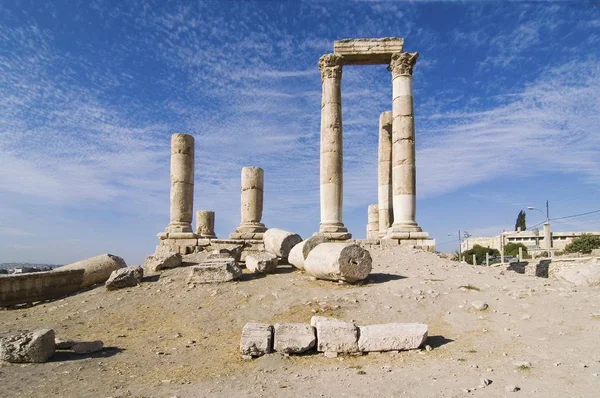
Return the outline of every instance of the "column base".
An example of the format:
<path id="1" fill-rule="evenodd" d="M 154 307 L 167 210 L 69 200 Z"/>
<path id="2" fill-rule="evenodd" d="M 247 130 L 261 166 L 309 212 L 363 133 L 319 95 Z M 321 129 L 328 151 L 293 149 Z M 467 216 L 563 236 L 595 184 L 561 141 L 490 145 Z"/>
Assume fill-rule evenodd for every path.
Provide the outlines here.
<path id="1" fill-rule="evenodd" d="M 264 236 L 264 232 L 258 232 L 254 233 L 250 232 L 234 232 L 229 235 L 229 239 L 236 240 L 262 240 Z"/>
<path id="2" fill-rule="evenodd" d="M 247 222 L 239 225 L 233 233 L 229 234 L 229 239 L 249 240 L 248 239 L 262 240 L 264 233 L 267 229 L 263 223 L 257 222 Z"/>
<path id="3" fill-rule="evenodd" d="M 352 234 L 348 232 L 347 228 L 345 228 L 343 223 L 321 223 L 320 226 L 319 232 L 314 235 L 322 235 L 332 240 L 347 240 L 352 238 Z"/>
<path id="4" fill-rule="evenodd" d="M 193 230 L 190 223 L 180 222 L 176 222 L 178 223 L 170 223 L 167 227 L 166 226 L 165 233 L 193 233 Z"/>

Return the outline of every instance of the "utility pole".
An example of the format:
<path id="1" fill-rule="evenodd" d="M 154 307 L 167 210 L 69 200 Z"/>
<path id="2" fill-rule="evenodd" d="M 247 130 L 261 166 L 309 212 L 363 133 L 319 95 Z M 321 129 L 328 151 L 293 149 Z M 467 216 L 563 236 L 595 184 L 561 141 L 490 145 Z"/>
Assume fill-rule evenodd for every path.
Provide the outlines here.
<path id="1" fill-rule="evenodd" d="M 544 239 L 546 242 L 546 249 L 548 257 L 548 258 L 552 258 L 552 236 L 550 223 L 549 212 L 549 203 L 547 199 L 546 204 L 546 221 L 544 225 Z"/>
<path id="2" fill-rule="evenodd" d="M 458 259 L 460 263 L 462 256 L 461 239 L 461 232 L 462 231 L 458 230 L 458 234 L 459 250 L 459 255 Z"/>

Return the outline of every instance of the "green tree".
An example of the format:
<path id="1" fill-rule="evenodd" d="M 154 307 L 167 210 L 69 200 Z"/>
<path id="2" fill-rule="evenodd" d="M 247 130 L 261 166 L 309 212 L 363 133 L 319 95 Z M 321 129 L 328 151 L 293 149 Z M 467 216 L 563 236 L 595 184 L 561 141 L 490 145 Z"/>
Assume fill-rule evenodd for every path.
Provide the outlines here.
<path id="1" fill-rule="evenodd" d="M 476 257 L 477 264 L 484 264 L 486 257 L 486 253 L 488 253 L 490 257 L 495 256 L 499 256 L 500 252 L 496 249 L 492 249 L 476 244 L 469 250 L 463 252 L 463 258 L 467 263 L 472 264 L 473 260 L 473 253 Z"/>
<path id="2" fill-rule="evenodd" d="M 517 231 L 520 227 L 521 229 L 521 231 L 525 231 L 527 229 L 526 226 L 526 213 L 522 210 L 521 210 L 518 215 L 516 220 L 515 227 L 515 231 Z"/>
<path id="3" fill-rule="evenodd" d="M 504 247 L 505 256 L 517 257 L 519 252 L 519 247 L 523 248 L 523 254 L 525 258 L 527 255 L 527 248 L 524 244 L 520 243 L 508 242 Z"/>
<path id="4" fill-rule="evenodd" d="M 564 252 L 569 253 L 577 253 L 589 254 L 594 249 L 600 248 L 600 236 L 596 235 L 588 234 L 583 234 L 578 237 L 574 238 L 572 242 L 565 247 Z"/>

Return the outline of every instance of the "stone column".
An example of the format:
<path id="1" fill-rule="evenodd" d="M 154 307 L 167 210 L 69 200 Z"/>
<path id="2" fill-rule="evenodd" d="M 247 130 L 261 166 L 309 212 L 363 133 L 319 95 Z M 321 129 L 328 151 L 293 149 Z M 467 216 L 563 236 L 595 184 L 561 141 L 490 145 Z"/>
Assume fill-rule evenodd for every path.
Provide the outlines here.
<path id="1" fill-rule="evenodd" d="M 213 211 L 203 210 L 196 210 L 196 229 L 195 233 L 200 236 L 198 237 L 212 239 L 216 238 L 214 231 L 215 218 L 215 214 Z"/>
<path id="2" fill-rule="evenodd" d="M 392 191 L 392 110 L 381 113 L 379 121 L 379 135 L 378 158 L 378 197 L 379 219 L 379 237 L 385 236 L 393 222 Z"/>
<path id="3" fill-rule="evenodd" d="M 343 57 L 333 54 L 326 54 L 321 57 L 318 64 L 321 72 L 322 88 L 320 144 L 321 148 L 320 163 L 320 200 L 321 220 L 319 232 L 332 240 L 345 240 L 351 238 L 351 235 L 345 227 L 342 221 L 343 201 L 343 152 L 342 129 L 341 80 L 342 73 Z"/>
<path id="4" fill-rule="evenodd" d="M 241 174 L 241 222 L 235 232 L 230 235 L 230 239 L 262 239 L 264 233 L 267 229 L 263 223 L 261 223 L 263 207 L 264 171 L 259 167 L 243 167 Z"/>
<path id="5" fill-rule="evenodd" d="M 187 134 L 173 134 L 171 138 L 171 165 L 170 178 L 171 182 L 170 197 L 170 222 L 165 231 L 169 237 L 183 238 L 187 236 L 194 237 L 192 229 L 194 186 L 194 137 Z"/>
<path id="6" fill-rule="evenodd" d="M 368 239 L 378 239 L 379 235 L 379 217 L 380 217 L 378 204 L 372 204 L 368 206 L 368 219 L 366 237 Z"/>
<path id="7" fill-rule="evenodd" d="M 393 239 L 423 239 L 428 238 L 428 234 L 422 232 L 415 219 L 416 213 L 416 179 L 415 156 L 415 135 L 412 75 L 419 53 L 393 53 L 389 68 L 392 73 L 393 96 L 392 151 L 392 174 L 393 208 L 394 222 L 387 236 Z"/>

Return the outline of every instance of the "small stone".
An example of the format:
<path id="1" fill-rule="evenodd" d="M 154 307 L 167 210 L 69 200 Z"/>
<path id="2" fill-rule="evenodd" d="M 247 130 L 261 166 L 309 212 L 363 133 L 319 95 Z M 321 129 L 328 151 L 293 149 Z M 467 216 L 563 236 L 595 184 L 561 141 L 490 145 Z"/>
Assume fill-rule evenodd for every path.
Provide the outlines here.
<path id="1" fill-rule="evenodd" d="M 482 301 L 473 301 L 471 304 L 474 308 L 480 311 L 486 310 L 488 308 L 488 304 Z"/>
<path id="2" fill-rule="evenodd" d="M 480 378 L 480 386 L 483 387 L 490 385 L 492 382 L 492 380 L 484 377 Z"/>
<path id="3" fill-rule="evenodd" d="M 215 283 L 232 281 L 239 279 L 242 274 L 242 272 L 235 262 L 233 258 L 230 260 L 216 262 L 204 263 L 190 268 L 190 273 L 187 280 L 187 283 Z"/>
<path id="4" fill-rule="evenodd" d="M 425 348 L 426 351 L 432 351 L 433 349 L 430 345 L 426 345 Z"/>
<path id="5" fill-rule="evenodd" d="M 514 385 L 506 385 L 505 388 L 506 391 L 509 392 L 516 392 L 520 390 L 520 388 L 518 386 Z"/>
<path id="6" fill-rule="evenodd" d="M 101 351 L 103 348 L 103 342 L 98 340 L 98 341 L 81 342 L 77 342 L 70 347 L 72 351 L 77 354 L 87 354 Z"/>

